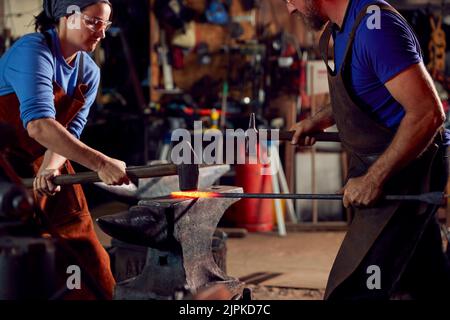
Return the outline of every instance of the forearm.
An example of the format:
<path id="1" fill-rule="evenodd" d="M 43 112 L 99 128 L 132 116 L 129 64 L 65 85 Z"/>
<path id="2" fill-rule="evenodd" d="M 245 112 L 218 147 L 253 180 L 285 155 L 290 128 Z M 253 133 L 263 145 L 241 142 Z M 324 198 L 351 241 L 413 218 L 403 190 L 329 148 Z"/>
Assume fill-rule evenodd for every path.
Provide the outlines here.
<path id="1" fill-rule="evenodd" d="M 50 150 L 47 150 L 44 156 L 43 162 L 41 166 L 41 169 L 59 169 L 63 166 L 67 159 L 67 158 L 64 157 Z"/>
<path id="2" fill-rule="evenodd" d="M 106 156 L 99 152 L 89 147 L 77 139 L 60 124 L 55 119 L 39 119 L 29 123 L 27 129 L 30 136 L 50 151 L 70 160 L 74 161 L 93 171 L 98 171 L 103 166 Z M 62 160 L 54 158 L 55 163 Z"/>
<path id="3" fill-rule="evenodd" d="M 421 115 L 412 115 L 407 113 L 403 119 L 391 144 L 373 165 L 369 169 L 368 174 L 372 176 L 383 184 L 394 174 L 418 157 L 430 144 L 441 126 L 443 121 L 442 116 L 437 113 L 431 113 L 425 116 Z"/>
<path id="4" fill-rule="evenodd" d="M 335 121 L 333 116 L 331 104 L 328 104 L 323 107 L 315 114 L 309 119 L 313 122 L 314 127 L 320 130 L 324 130 L 330 127 L 335 124 Z"/>

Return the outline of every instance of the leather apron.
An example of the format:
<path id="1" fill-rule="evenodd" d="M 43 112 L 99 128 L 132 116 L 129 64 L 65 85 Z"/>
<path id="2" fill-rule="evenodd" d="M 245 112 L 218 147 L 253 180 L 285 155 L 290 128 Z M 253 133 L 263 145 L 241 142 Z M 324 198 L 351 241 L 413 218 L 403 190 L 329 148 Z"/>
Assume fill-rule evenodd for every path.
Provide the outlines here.
<path id="1" fill-rule="evenodd" d="M 104 298 L 111 300 L 115 283 L 110 267 L 110 258 L 96 236 L 85 196 L 80 185 L 64 186 L 55 196 L 49 197 L 35 197 L 35 201 L 46 215 L 52 228 L 61 238 L 65 239 L 70 248 L 77 254 L 83 269 L 87 271 L 96 282 L 97 290 L 101 291 Z M 22 124 L 20 117 L 20 103 L 15 93 L 0 97 L 0 122 L 5 122 L 14 127 L 18 142 L 6 153 L 7 157 L 19 176 L 23 177 L 34 177 L 40 168 L 46 149 L 28 135 Z M 79 63 L 78 80 L 73 96 L 69 97 L 57 83 L 53 82 L 54 103 L 56 112 L 56 120 L 66 128 L 84 105 L 85 101 L 84 95 L 89 87 L 82 83 L 83 73 L 83 55 L 81 55 Z M 63 298 L 68 299 L 96 299 L 95 293 L 83 281 L 83 274 L 81 274 L 81 289 L 68 291 Z M 68 265 L 63 264 L 73 264 L 68 257 L 64 257 L 57 261 L 63 261 L 59 267 L 61 272 L 58 276 L 63 287 L 68 276 L 66 272 Z M 61 174 L 73 174 L 74 170 L 71 163 L 67 161 L 61 169 Z M 49 33 L 44 33 L 48 45 L 52 51 L 52 39 Z"/>
<path id="2" fill-rule="evenodd" d="M 435 217 L 438 206 L 415 202 L 379 201 L 375 206 L 368 208 L 354 208 L 355 214 L 335 260 L 329 277 L 324 298 L 329 300 L 344 299 L 393 299 L 404 293 L 418 299 L 426 286 L 440 286 L 436 283 L 450 283 L 447 262 L 443 260 L 442 245 L 438 226 Z M 387 148 L 393 139 L 396 132 L 380 124 L 361 108 L 363 105 L 349 89 L 351 82 L 349 76 L 353 43 L 358 27 L 366 15 L 368 5 L 359 13 L 349 37 L 341 69 L 338 73 L 331 69 L 328 63 L 328 53 L 329 43 L 335 26 L 330 22 L 323 33 L 320 42 L 321 55 L 327 66 L 332 109 L 343 147 L 349 156 L 349 171 L 347 179 L 364 175 L 370 167 Z M 391 178 L 383 188 L 384 194 L 419 194 L 432 191 L 443 191 L 447 180 L 445 157 L 441 134 L 438 134 L 428 148 L 415 160 Z M 367 282 L 373 271 L 368 271 L 370 266 L 379 266 L 381 278 L 381 289 L 368 288 Z M 389 6 L 377 4 L 381 9 L 399 13 Z M 428 256 L 424 262 L 423 255 Z"/>

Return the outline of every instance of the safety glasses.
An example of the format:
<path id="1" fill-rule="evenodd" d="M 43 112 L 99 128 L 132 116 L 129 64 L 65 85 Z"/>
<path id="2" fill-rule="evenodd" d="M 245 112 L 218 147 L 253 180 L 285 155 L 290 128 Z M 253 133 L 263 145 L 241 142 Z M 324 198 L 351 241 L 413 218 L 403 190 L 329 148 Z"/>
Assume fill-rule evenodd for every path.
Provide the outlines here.
<path id="1" fill-rule="evenodd" d="M 88 29 L 94 32 L 103 31 L 107 32 L 106 31 L 111 27 L 112 23 L 111 21 L 108 21 L 93 17 L 80 13 L 77 14 L 81 17 L 84 24 Z"/>

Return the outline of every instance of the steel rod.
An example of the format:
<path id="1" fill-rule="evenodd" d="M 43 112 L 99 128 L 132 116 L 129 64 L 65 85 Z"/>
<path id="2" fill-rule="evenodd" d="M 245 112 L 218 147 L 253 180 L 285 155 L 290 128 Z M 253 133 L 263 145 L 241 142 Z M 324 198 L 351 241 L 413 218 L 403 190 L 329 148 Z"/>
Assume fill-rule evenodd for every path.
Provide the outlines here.
<path id="1" fill-rule="evenodd" d="M 198 198 L 202 197 L 221 198 L 253 199 L 282 199 L 305 200 L 343 200 L 343 195 L 339 194 L 279 194 L 269 193 L 265 194 L 261 193 L 208 193 L 207 191 L 204 197 L 201 192 L 198 193 L 194 192 L 190 193 L 186 193 L 186 198 Z M 444 199 L 450 197 L 440 192 L 432 192 L 416 195 L 386 195 L 382 197 L 383 200 L 392 201 L 418 201 L 436 205 L 440 205 L 443 203 Z M 182 198 L 182 193 L 176 195 Z"/>

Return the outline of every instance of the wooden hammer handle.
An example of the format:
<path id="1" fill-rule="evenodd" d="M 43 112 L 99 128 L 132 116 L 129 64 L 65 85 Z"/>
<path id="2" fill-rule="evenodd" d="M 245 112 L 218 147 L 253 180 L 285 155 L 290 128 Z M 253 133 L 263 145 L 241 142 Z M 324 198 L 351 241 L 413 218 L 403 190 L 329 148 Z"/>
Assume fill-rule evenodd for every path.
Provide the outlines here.
<path id="1" fill-rule="evenodd" d="M 166 164 L 164 165 L 133 167 L 127 168 L 126 171 L 129 178 L 132 179 L 146 178 L 168 176 L 173 175 L 177 175 L 177 166 L 172 164 Z M 67 174 L 58 176 L 52 181 L 57 185 L 62 185 L 85 184 L 90 183 L 101 182 L 101 180 L 96 172 L 82 172 L 84 173 L 71 174 Z M 34 179 L 30 178 L 31 179 L 24 179 L 22 180 L 25 187 L 32 188 Z"/>

